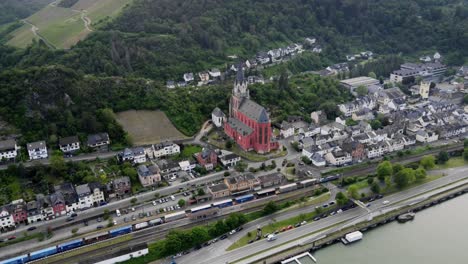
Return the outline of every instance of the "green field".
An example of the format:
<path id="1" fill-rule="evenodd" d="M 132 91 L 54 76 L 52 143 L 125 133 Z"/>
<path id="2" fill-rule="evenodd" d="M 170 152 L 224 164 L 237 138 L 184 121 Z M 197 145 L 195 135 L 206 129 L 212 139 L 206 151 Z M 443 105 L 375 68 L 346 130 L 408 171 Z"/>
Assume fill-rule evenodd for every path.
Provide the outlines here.
<path id="1" fill-rule="evenodd" d="M 43 38 L 53 46 L 60 49 L 67 49 L 71 47 L 88 36 L 92 32 L 85 27 L 85 23 L 82 19 L 82 12 L 91 22 L 90 29 L 92 30 L 101 22 L 112 18 L 119 14 L 123 7 L 130 3 L 133 0 L 80 0 L 75 5 L 70 8 L 65 8 L 49 5 L 29 17 L 25 20 L 38 28 L 37 32 L 39 36 Z M 7 44 L 18 47 L 25 47 L 31 43 L 33 39 L 38 37 L 34 35 L 29 24 L 25 25 L 11 33 Z"/>

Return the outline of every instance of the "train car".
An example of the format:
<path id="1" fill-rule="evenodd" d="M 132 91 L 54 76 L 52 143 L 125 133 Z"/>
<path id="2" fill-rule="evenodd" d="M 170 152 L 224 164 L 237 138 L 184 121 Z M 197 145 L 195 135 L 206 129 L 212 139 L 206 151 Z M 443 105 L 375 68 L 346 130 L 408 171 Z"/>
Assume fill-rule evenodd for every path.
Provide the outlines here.
<path id="1" fill-rule="evenodd" d="M 170 214 L 168 214 L 164 216 L 164 222 L 168 222 L 184 218 L 186 217 L 186 213 L 183 211 L 179 211 L 181 212 L 177 212 Z"/>
<path id="2" fill-rule="evenodd" d="M 160 218 L 158 218 L 156 219 L 151 220 L 147 223 L 150 223 L 148 224 L 152 226 L 159 225 L 160 225 L 164 223 L 162 219 Z"/>
<path id="3" fill-rule="evenodd" d="M 58 251 L 56 246 L 52 246 L 54 247 L 51 247 L 36 251 L 30 253 L 29 256 L 29 261 L 32 261 L 40 259 L 56 254 Z"/>
<path id="4" fill-rule="evenodd" d="M 19 256 L 9 259 L 5 259 L 7 260 L 0 261 L 0 264 L 22 264 L 27 262 L 28 260 L 28 256 L 26 255 L 21 255 L 23 256 Z"/>
<path id="5" fill-rule="evenodd" d="M 205 205 L 197 207 L 190 209 L 190 213 L 195 213 L 201 211 L 207 210 L 213 207 L 212 206 L 210 203 L 209 205 Z"/>
<path id="6" fill-rule="evenodd" d="M 258 198 L 265 197 L 273 195 L 277 194 L 276 193 L 276 189 L 274 188 L 268 188 L 270 189 L 266 189 L 256 192 L 256 195 Z"/>
<path id="7" fill-rule="evenodd" d="M 232 199 L 227 199 L 225 200 L 219 201 L 212 204 L 213 207 L 216 207 L 221 209 L 222 208 L 228 207 L 233 205 L 233 203 Z"/>
<path id="8" fill-rule="evenodd" d="M 132 226 L 125 226 L 120 228 L 111 230 L 109 232 L 110 237 L 114 237 L 118 236 L 132 232 Z"/>
<path id="9" fill-rule="evenodd" d="M 278 193 L 285 193 L 296 190 L 298 188 L 298 184 L 296 183 L 293 183 L 285 185 L 279 187 L 278 189 Z"/>
<path id="10" fill-rule="evenodd" d="M 110 237 L 108 232 L 104 232 L 102 233 L 101 233 L 89 236 L 84 238 L 85 245 L 86 244 L 90 244 L 98 242 L 109 238 Z"/>
<path id="11" fill-rule="evenodd" d="M 76 248 L 84 245 L 83 239 L 79 239 L 75 240 L 64 243 L 58 245 L 57 248 L 59 252 L 62 252 Z"/>
<path id="12" fill-rule="evenodd" d="M 299 182 L 299 186 L 302 188 L 303 188 L 307 187 L 312 186 L 318 183 L 317 179 L 313 178 L 314 179 L 309 179 Z"/>
<path id="13" fill-rule="evenodd" d="M 235 202 L 238 204 L 247 202 L 253 200 L 255 198 L 253 194 L 249 194 L 247 195 L 246 195 L 235 198 Z"/>
<path id="14" fill-rule="evenodd" d="M 134 225 L 134 230 L 138 230 L 143 229 L 149 226 L 148 222 L 144 222 L 140 223 Z"/>
<path id="15" fill-rule="evenodd" d="M 333 176 L 329 176 L 321 179 L 320 182 L 323 183 L 328 182 L 339 179 L 340 178 L 339 175 L 335 175 Z"/>

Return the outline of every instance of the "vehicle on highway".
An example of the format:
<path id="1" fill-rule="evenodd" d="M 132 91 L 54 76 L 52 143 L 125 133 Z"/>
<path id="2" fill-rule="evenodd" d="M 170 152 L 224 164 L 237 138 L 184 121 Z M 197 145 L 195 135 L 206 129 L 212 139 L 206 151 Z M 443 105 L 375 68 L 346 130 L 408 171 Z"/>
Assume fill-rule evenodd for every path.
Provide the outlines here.
<path id="1" fill-rule="evenodd" d="M 336 201 L 330 201 L 329 204 L 330 206 L 336 204 Z"/>
<path id="2" fill-rule="evenodd" d="M 386 200 L 381 203 L 385 205 L 389 204 L 389 202 L 390 201 Z"/>
<path id="3" fill-rule="evenodd" d="M 317 221 L 321 219 L 321 218 L 317 216 L 318 217 L 313 218 L 313 221 Z"/>
<path id="4" fill-rule="evenodd" d="M 307 220 L 306 222 L 305 220 L 301 222 L 301 225 L 303 225 L 307 224 Z"/>
<path id="5" fill-rule="evenodd" d="M 101 225 L 99 225 L 95 228 L 98 229 L 102 229 L 104 227 Z"/>
<path id="6" fill-rule="evenodd" d="M 376 199 L 382 199 L 384 196 L 380 194 L 376 196 Z"/>
<path id="7" fill-rule="evenodd" d="M 232 235 L 236 233 L 236 230 L 233 230 L 229 232 L 229 235 Z"/>
<path id="8" fill-rule="evenodd" d="M 337 213 L 338 214 L 344 212 L 342 211 L 344 210 L 340 209 L 336 211 Z"/>
<path id="9" fill-rule="evenodd" d="M 273 241 L 277 239 L 277 236 L 272 234 L 267 237 L 267 241 Z"/>
<path id="10" fill-rule="evenodd" d="M 27 231 L 32 231 L 38 228 L 34 226 L 32 226 L 28 228 Z"/>

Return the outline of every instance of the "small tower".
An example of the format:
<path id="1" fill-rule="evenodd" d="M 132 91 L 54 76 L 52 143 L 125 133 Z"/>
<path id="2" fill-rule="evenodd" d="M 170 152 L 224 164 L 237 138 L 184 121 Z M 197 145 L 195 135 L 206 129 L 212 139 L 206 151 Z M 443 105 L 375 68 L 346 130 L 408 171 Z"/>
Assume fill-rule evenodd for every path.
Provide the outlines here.
<path id="1" fill-rule="evenodd" d="M 248 99 L 250 98 L 248 86 L 248 83 L 244 76 L 244 73 L 241 64 L 239 64 L 237 69 L 237 73 L 236 78 L 234 82 L 234 85 L 231 100 L 230 99 L 229 116 L 232 117 L 236 117 L 237 115 L 237 110 L 239 109 L 240 105 L 244 99 Z"/>
<path id="2" fill-rule="evenodd" d="M 421 82 L 419 88 L 419 93 L 422 99 L 428 99 L 430 90 L 430 82 L 422 81 Z"/>

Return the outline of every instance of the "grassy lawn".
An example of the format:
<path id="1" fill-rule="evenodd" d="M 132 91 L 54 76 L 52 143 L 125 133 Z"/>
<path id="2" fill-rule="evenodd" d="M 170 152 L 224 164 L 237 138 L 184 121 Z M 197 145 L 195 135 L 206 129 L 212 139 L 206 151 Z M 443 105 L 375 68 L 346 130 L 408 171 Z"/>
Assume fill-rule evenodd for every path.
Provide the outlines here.
<path id="1" fill-rule="evenodd" d="M 12 245 L 18 243 L 26 241 L 35 239 L 40 240 L 40 239 L 45 237 L 45 235 L 41 233 L 36 233 L 32 234 L 29 234 L 25 236 L 19 237 L 13 240 L 7 241 L 3 243 L 0 244 L 0 248 Z"/>
<path id="2" fill-rule="evenodd" d="M 454 158 L 450 158 L 445 164 L 437 164 L 435 168 L 433 169 L 445 169 L 459 167 L 468 165 L 468 162 L 461 157 L 452 157 Z"/>
<path id="3" fill-rule="evenodd" d="M 269 224 L 261 227 L 262 231 L 262 239 L 265 234 L 274 232 L 290 225 L 294 226 L 294 225 L 303 221 L 311 221 L 316 215 L 315 211 L 311 213 L 301 214 L 291 218 L 280 221 L 277 221 L 273 218 L 271 219 Z M 309 205 L 322 203 L 330 198 L 330 193 L 326 193 L 321 195 L 317 197 L 313 197 L 309 198 L 309 201 L 298 203 L 283 210 L 284 211 L 291 210 L 300 207 L 309 206 Z M 249 240 L 255 239 L 257 233 L 253 232 L 249 232 L 248 234 L 237 241 L 230 246 L 227 250 L 231 250 L 247 245 Z M 261 211 L 255 212 L 245 215 L 250 222 L 263 216 Z"/>
<path id="4" fill-rule="evenodd" d="M 194 154 L 202 151 L 202 147 L 195 145 L 191 145 L 189 146 L 185 146 L 180 155 L 180 157 L 184 159 L 188 159 L 192 158 Z"/>

